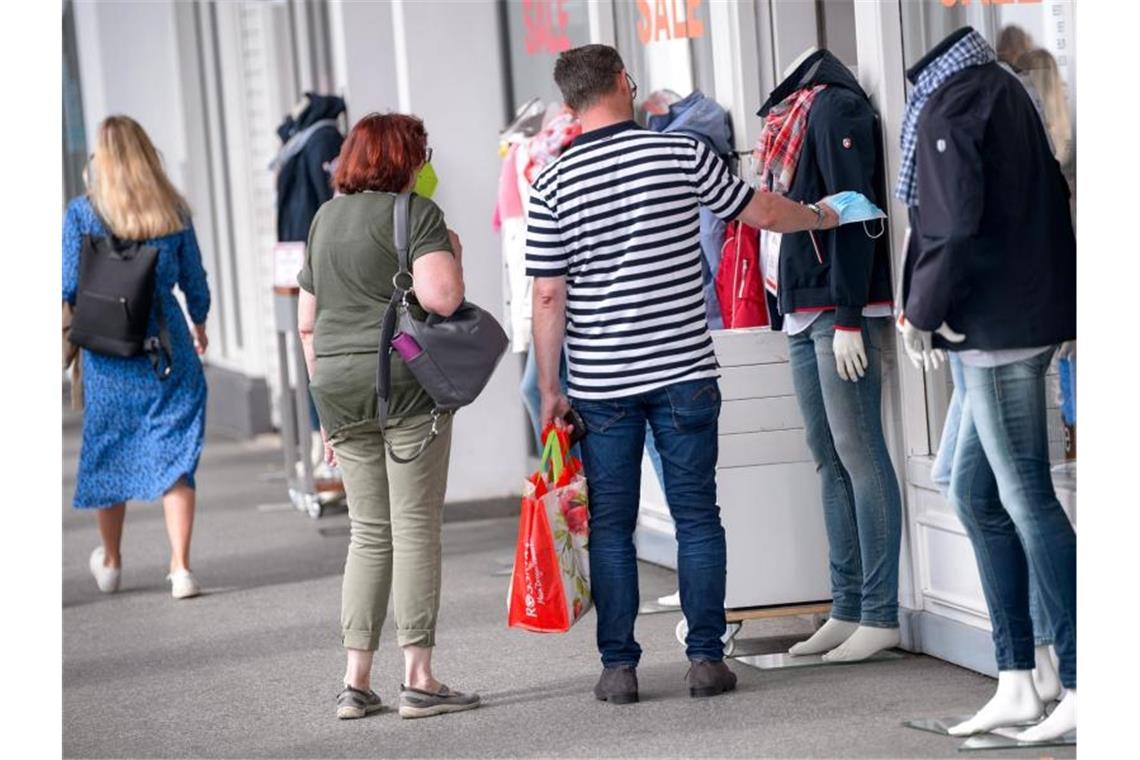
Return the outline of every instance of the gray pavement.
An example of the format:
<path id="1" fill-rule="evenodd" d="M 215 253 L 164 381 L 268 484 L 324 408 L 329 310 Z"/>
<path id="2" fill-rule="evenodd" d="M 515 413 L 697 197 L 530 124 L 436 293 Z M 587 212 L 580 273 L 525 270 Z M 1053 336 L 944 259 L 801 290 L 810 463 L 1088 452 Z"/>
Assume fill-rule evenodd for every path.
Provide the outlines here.
<path id="1" fill-rule="evenodd" d="M 199 472 L 199 509 L 191 561 L 207 592 L 196 600 L 174 602 L 163 579 L 169 554 L 159 505 L 131 505 L 124 534 L 124 589 L 116 595 L 100 595 L 85 566 L 97 537 L 92 516 L 69 508 L 78 443 L 77 419 L 65 417 L 63 535 L 63 744 L 65 757 L 634 757 L 954 757 L 960 741 L 901 728 L 902 719 L 954 715 L 976 709 L 991 695 L 995 681 L 928 657 L 910 655 L 894 662 L 763 672 L 738 664 L 739 690 L 707 701 L 687 697 L 683 651 L 673 637 L 677 614 L 642 616 L 637 633 L 646 653 L 639 671 L 642 703 L 619 708 L 594 701 L 590 692 L 598 671 L 591 615 L 568 634 L 545 636 L 510 630 L 505 627 L 506 565 L 511 556 L 516 522 L 509 518 L 451 520 L 445 524 L 444 589 L 436 664 L 437 674 L 455 688 L 481 691 L 486 704 L 476 712 L 408 722 L 389 711 L 358 721 L 338 722 L 333 713 L 344 662 L 338 639 L 339 588 L 347 537 L 347 518 L 341 511 L 315 521 L 285 506 L 278 454 L 271 439 L 249 443 L 209 440 Z M 745 623 L 743 647 L 770 652 L 811 631 L 806 619 Z M 394 700 L 402 672 L 401 659 L 388 628 L 377 657 L 374 686 L 387 704 Z M 670 592 L 676 581 L 671 571 L 643 564 L 640 581 L 645 598 Z M 983 757 L 1075 757 L 1069 750 L 984 753 Z"/>

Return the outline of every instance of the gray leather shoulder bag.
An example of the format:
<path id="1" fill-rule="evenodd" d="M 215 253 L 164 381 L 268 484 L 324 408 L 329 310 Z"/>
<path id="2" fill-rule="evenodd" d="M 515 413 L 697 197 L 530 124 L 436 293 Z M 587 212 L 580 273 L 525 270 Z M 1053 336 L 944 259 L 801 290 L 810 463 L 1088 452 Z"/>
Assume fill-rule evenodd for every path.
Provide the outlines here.
<path id="1" fill-rule="evenodd" d="M 425 320 L 416 319 L 409 308 L 408 295 L 414 292 L 414 280 L 410 267 L 409 236 L 411 193 L 402 193 L 395 196 L 394 211 L 395 246 L 397 250 L 398 271 L 393 278 L 393 293 L 382 323 L 377 380 L 379 422 L 382 431 L 386 428 L 391 387 L 391 351 L 397 350 L 413 375 L 434 402 L 432 429 L 411 457 L 403 458 L 396 453 L 385 435 L 385 443 L 393 460 L 402 463 L 411 462 L 421 455 L 437 436 L 439 418 L 473 402 L 483 390 L 508 347 L 508 336 L 493 316 L 483 309 L 465 300 L 450 318 L 429 314 Z"/>

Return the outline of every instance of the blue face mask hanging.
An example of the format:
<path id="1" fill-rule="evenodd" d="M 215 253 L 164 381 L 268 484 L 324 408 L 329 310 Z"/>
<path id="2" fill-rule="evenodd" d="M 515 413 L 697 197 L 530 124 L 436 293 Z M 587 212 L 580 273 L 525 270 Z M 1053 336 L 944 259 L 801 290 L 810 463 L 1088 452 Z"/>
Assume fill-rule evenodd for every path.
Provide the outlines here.
<path id="1" fill-rule="evenodd" d="M 885 231 L 885 223 L 880 221 L 880 229 L 877 235 L 871 235 L 867 230 L 866 222 L 875 220 L 882 220 L 886 219 L 886 214 L 862 194 L 854 191 L 843 191 L 823 198 L 820 202 L 826 204 L 834 210 L 839 218 L 839 224 L 844 225 L 858 222 L 863 223 L 865 232 L 872 238 L 879 238 Z"/>

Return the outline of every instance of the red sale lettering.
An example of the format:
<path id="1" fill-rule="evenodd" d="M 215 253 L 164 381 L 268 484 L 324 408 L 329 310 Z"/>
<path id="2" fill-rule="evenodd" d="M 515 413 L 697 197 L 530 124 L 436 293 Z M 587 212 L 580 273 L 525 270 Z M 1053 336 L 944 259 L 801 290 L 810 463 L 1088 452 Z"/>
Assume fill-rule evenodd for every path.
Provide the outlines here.
<path id="1" fill-rule="evenodd" d="M 638 37 L 642 44 L 663 40 L 669 40 L 704 37 L 705 32 L 704 22 L 698 17 L 702 0 L 655 0 L 651 7 L 649 0 L 636 0 L 638 15 L 636 25 Z M 684 15 L 680 14 L 682 2 L 684 9 Z"/>
<path id="2" fill-rule="evenodd" d="M 524 45 L 528 56 L 540 53 L 557 53 L 570 49 L 571 45 L 567 32 L 569 18 L 563 7 L 564 0 L 523 0 L 521 7 L 525 32 Z"/>

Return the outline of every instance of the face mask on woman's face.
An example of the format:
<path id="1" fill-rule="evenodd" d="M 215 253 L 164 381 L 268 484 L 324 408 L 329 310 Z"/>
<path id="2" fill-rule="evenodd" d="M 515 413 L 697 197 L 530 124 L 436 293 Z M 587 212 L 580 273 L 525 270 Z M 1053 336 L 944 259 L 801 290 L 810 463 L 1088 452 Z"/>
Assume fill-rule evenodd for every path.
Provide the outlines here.
<path id="1" fill-rule="evenodd" d="M 419 172 L 413 189 L 416 194 L 429 199 L 433 196 L 438 184 L 438 179 L 430 161 L 425 163 Z"/>

